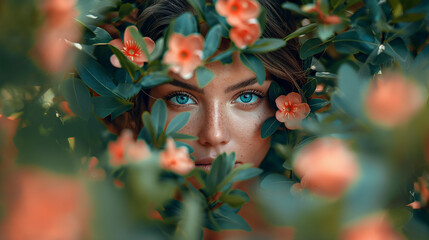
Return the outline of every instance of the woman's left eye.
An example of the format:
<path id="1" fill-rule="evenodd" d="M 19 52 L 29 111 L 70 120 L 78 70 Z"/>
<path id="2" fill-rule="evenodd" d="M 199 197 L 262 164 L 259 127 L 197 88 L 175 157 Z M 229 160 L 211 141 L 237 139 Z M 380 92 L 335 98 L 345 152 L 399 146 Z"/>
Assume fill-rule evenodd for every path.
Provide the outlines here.
<path id="1" fill-rule="evenodd" d="M 259 98 L 260 97 L 253 93 L 245 93 L 241 94 L 235 101 L 234 99 L 234 102 L 247 103 L 251 103 L 256 102 Z"/>
<path id="2" fill-rule="evenodd" d="M 190 97 L 184 94 L 178 94 L 174 96 L 169 99 L 171 101 L 176 104 L 181 105 L 190 104 L 195 103 Z"/>

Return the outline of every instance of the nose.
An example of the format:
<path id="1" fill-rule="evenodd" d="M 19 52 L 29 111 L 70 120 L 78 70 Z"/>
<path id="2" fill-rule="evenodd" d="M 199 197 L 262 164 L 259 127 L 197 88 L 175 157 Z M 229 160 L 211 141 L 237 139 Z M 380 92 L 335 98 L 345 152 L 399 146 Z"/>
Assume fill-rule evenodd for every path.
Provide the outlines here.
<path id="1" fill-rule="evenodd" d="M 199 142 L 204 146 L 217 146 L 227 144 L 230 140 L 230 133 L 229 129 L 228 122 L 227 112 L 224 106 L 219 102 L 212 102 L 205 110 L 203 119 L 204 119 L 199 132 Z"/>

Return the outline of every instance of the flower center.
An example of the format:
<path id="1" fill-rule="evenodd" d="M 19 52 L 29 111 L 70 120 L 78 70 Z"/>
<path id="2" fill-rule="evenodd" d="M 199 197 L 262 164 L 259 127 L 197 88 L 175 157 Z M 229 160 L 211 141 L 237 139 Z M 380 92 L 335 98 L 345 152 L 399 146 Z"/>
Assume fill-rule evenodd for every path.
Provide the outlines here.
<path id="1" fill-rule="evenodd" d="M 234 12 L 236 12 L 239 8 L 238 4 L 233 4 L 231 7 L 231 11 Z"/>
<path id="2" fill-rule="evenodd" d="M 139 47 L 136 43 L 135 41 L 129 41 L 125 42 L 125 47 L 124 45 L 123 53 L 133 61 L 136 56 L 137 58 L 140 54 L 140 50 L 141 51 Z"/>
<path id="3" fill-rule="evenodd" d="M 286 111 L 289 112 L 291 111 L 291 109 L 288 105 L 288 107 L 286 107 Z"/>
<path id="4" fill-rule="evenodd" d="M 179 55 L 182 59 L 186 59 L 188 56 L 189 55 L 187 51 L 183 50 L 184 51 L 181 51 Z"/>

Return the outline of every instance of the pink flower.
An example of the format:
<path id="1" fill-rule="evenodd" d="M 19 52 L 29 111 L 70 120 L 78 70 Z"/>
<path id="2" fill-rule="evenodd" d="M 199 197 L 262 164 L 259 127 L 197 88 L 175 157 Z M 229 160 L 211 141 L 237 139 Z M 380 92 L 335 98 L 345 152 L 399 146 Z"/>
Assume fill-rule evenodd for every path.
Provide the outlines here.
<path id="1" fill-rule="evenodd" d="M 109 42 L 109 43 L 122 51 L 132 62 L 141 67 L 148 61 L 147 57 L 143 51 L 132 37 L 130 33 L 130 28 L 138 29 L 134 26 L 126 28 L 124 35 L 124 43 L 119 39 L 115 39 Z M 147 37 L 142 38 L 146 44 L 149 54 L 152 53 L 155 46 L 155 44 L 153 40 Z M 110 59 L 112 65 L 118 68 L 122 68 L 121 67 L 120 63 L 116 55 L 112 55 Z"/>
<path id="2" fill-rule="evenodd" d="M 260 28 L 258 23 L 256 22 L 258 21 L 252 21 L 251 23 L 247 23 L 235 26 L 231 28 L 230 33 L 230 38 L 238 48 L 242 49 L 248 46 L 253 44 L 256 40 L 258 40 L 261 34 Z"/>
<path id="3" fill-rule="evenodd" d="M 324 15 L 321 9 L 321 1 L 319 0 L 317 0 L 314 6 L 310 7 L 304 6 L 303 10 L 304 12 L 313 13 L 317 13 L 319 21 L 322 23 L 327 25 L 332 24 L 337 24 L 341 23 L 341 18 L 337 17 L 339 16 L 331 15 Z"/>
<path id="4" fill-rule="evenodd" d="M 216 4 L 216 9 L 219 14 L 225 17 L 228 23 L 233 27 L 239 25 L 246 23 L 250 20 L 258 18 L 260 7 L 257 1 L 251 0 L 219 0 Z"/>
<path id="5" fill-rule="evenodd" d="M 173 139 L 167 139 L 167 145 L 165 150 L 160 154 L 160 158 L 161 166 L 165 169 L 170 170 L 177 173 L 181 175 L 185 175 L 191 171 L 195 166 L 194 162 L 190 158 L 186 147 L 182 147 L 176 148 L 175 144 Z"/>
<path id="6" fill-rule="evenodd" d="M 143 140 L 135 141 L 133 135 L 133 133 L 129 130 L 124 130 L 115 142 L 110 142 L 108 145 L 108 150 L 111 156 L 110 161 L 111 166 L 119 166 L 130 162 L 126 160 L 136 161 L 134 162 L 139 161 L 147 158 L 150 154 L 149 148 Z"/>
<path id="7" fill-rule="evenodd" d="M 375 84 L 372 84 L 369 89 L 365 101 L 366 113 L 371 120 L 377 124 L 384 127 L 392 127 L 406 123 L 423 107 L 425 100 L 418 86 L 407 80 L 399 74 L 386 74 L 378 77 Z"/>
<path id="8" fill-rule="evenodd" d="M 357 177 L 359 171 L 356 156 L 346 145 L 342 140 L 333 138 L 319 138 L 302 148 L 298 153 L 295 159 L 293 168 L 297 176 L 301 177 L 301 182 L 300 186 L 309 190 L 316 194 L 327 197 L 337 197 L 345 191 Z"/>
<path id="9" fill-rule="evenodd" d="M 287 95 L 288 96 L 283 95 L 279 96 L 275 101 L 276 104 L 279 110 L 276 113 L 276 119 L 281 122 L 285 123 L 285 126 L 289 129 L 295 129 L 300 128 L 302 120 L 306 118 L 310 112 L 309 104 L 301 102 L 301 97 L 298 93 L 292 92 Z"/>
<path id="10" fill-rule="evenodd" d="M 402 240 L 405 238 L 395 231 L 384 214 L 383 215 L 377 214 L 377 215 L 366 217 L 360 220 L 356 223 L 350 226 L 343 231 L 340 239 L 343 240 L 364 240 L 362 239 L 369 240 Z"/>
<path id="11" fill-rule="evenodd" d="M 84 239 L 88 238 L 90 220 L 89 201 L 84 185 L 76 179 L 68 176 L 63 176 L 39 170 L 31 169 L 21 169 L 10 175 L 14 177 L 9 179 L 7 187 L 9 194 L 5 195 L 7 207 L 6 217 L 2 229 L 0 227 L 0 239 L 18 240 L 23 239 L 61 239 L 65 240 Z"/>
<path id="12" fill-rule="evenodd" d="M 164 64 L 171 64 L 171 70 L 176 73 L 181 75 L 180 76 L 185 79 L 190 79 L 193 75 L 194 70 L 202 63 L 202 51 L 204 47 L 204 38 L 199 34 L 192 34 L 187 36 L 177 33 L 173 33 L 169 39 L 168 45 L 169 49 L 168 50 L 164 57 Z"/>

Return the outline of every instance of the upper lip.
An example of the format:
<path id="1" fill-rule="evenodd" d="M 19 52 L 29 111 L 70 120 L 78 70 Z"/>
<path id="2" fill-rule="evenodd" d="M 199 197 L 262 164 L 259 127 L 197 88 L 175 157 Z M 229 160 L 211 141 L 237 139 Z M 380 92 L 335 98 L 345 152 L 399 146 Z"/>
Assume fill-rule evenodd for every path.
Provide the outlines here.
<path id="1" fill-rule="evenodd" d="M 195 164 L 198 165 L 209 165 L 209 164 L 211 165 L 214 160 L 214 158 L 210 157 L 203 157 L 205 158 L 201 158 L 195 161 Z"/>

